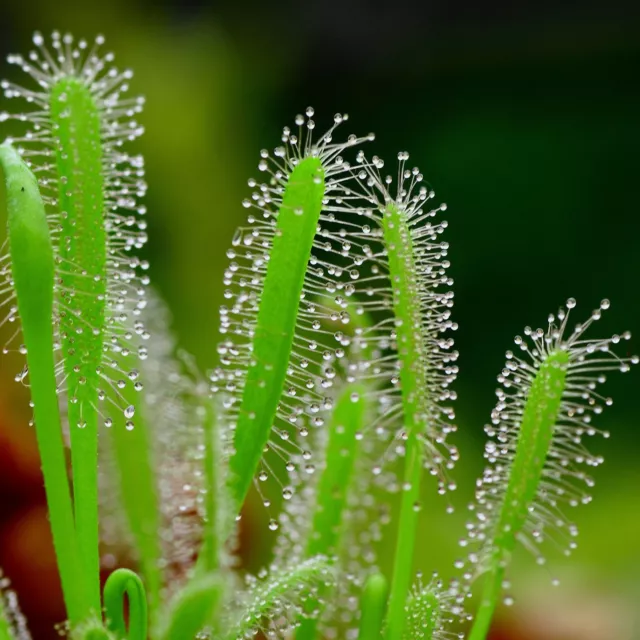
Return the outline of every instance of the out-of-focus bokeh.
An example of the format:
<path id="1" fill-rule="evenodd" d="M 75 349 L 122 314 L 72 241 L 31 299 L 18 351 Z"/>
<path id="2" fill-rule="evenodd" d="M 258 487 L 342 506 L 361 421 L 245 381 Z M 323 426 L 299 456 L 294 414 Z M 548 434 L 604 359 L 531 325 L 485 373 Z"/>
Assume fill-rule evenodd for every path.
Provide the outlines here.
<path id="1" fill-rule="evenodd" d="M 585 315 L 606 296 L 613 304 L 596 331 L 640 330 L 640 223 L 638 190 L 640 166 L 640 5 L 611 0 L 585 0 L 581 2 L 485 0 L 349 0 L 297 3 L 158 0 L 112 0 L 78 3 L 71 0 L 0 0 L 0 54 L 29 51 L 31 31 L 59 29 L 89 38 L 103 32 L 120 65 L 135 69 L 134 91 L 146 95 L 145 136 L 136 146 L 147 157 L 149 244 L 146 250 L 154 283 L 170 305 L 178 338 L 205 370 L 216 363 L 217 324 L 226 247 L 242 217 L 247 178 L 255 174 L 259 149 L 278 145 L 281 127 L 309 105 L 315 106 L 319 128 L 338 111 L 350 113 L 347 133 L 376 131 L 375 152 L 392 160 L 398 150 L 407 150 L 448 208 L 450 253 L 456 294 L 457 347 L 461 351 L 457 440 L 463 457 L 454 473 L 460 489 L 446 498 L 433 497 L 434 487 L 427 487 L 416 569 L 451 576 L 475 480 L 482 467 L 483 425 L 488 419 L 505 351 L 525 325 L 544 326 L 547 315 L 572 295 Z M 607 390 L 617 401 L 598 421 L 613 437 L 591 443 L 608 461 L 598 471 L 593 503 L 574 512 L 580 528 L 579 547 L 570 560 L 557 553 L 546 567 L 538 567 L 526 552 L 519 553 L 511 573 L 514 607 L 500 609 L 492 640 L 631 640 L 640 638 L 640 438 L 639 371 L 612 377 Z M 0 564 L 14 583 L 36 640 L 56 637 L 50 628 L 63 617 L 32 430 L 28 426 L 28 395 L 12 378 L 23 364 L 17 353 L 0 359 Z M 259 567 L 268 557 L 272 534 L 260 524 L 247 537 L 243 550 L 246 566 Z M 389 526 L 382 564 L 388 568 L 394 528 Z M 20 72 L 1 63 L 1 76 L 16 78 Z M 447 501 L 458 507 L 453 515 L 444 515 Z M 13 328 L 4 325 L 0 342 L 9 338 Z"/>

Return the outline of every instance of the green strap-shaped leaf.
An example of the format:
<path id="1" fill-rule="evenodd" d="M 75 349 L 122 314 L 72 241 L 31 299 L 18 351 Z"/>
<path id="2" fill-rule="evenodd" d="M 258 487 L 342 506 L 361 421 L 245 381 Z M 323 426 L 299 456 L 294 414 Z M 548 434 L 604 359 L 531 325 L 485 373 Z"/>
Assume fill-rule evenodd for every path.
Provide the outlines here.
<path id="1" fill-rule="evenodd" d="M 411 582 L 418 513 L 414 506 L 420 502 L 423 468 L 423 446 L 420 439 L 426 432 L 430 401 L 426 377 L 428 373 L 428 353 L 420 328 L 423 322 L 419 301 L 420 293 L 417 282 L 417 271 L 413 253 L 413 245 L 406 214 L 394 204 L 389 204 L 384 211 L 382 222 L 389 263 L 389 271 L 393 292 L 393 301 L 397 337 L 404 424 L 406 434 L 405 451 L 405 463 L 400 518 L 387 621 L 387 640 L 399 640 L 403 632 L 405 621 L 404 609 Z"/>
<path id="2" fill-rule="evenodd" d="M 0 162 L 5 178 L 12 273 L 27 354 L 31 396 L 34 407 L 35 425 L 49 509 L 50 521 L 68 615 L 72 623 L 77 623 L 87 616 L 93 603 L 87 590 L 80 560 L 68 480 L 56 389 L 54 362 L 52 319 L 54 272 L 54 256 L 43 204 L 36 179 L 15 150 L 6 143 L 0 146 Z"/>
<path id="3" fill-rule="evenodd" d="M 299 305 L 309 258 L 321 211 L 324 192 L 324 172 L 320 158 L 308 157 L 300 162 L 290 175 L 278 215 L 275 235 L 262 291 L 253 342 L 252 361 L 248 370 L 234 438 L 235 452 L 230 461 L 230 491 L 238 509 L 244 501 L 269 438 L 282 393 L 294 337 Z"/>
<path id="4" fill-rule="evenodd" d="M 362 431 L 365 427 L 366 405 L 364 385 L 355 383 L 346 386 L 336 403 L 329 427 L 329 437 L 323 471 L 317 487 L 315 510 L 306 550 L 306 557 L 310 558 L 320 555 L 328 557 L 336 557 L 341 551 L 341 540 L 344 529 L 344 516 L 350 491 L 353 487 L 352 479 L 358 455 L 358 440 L 362 438 Z M 318 617 L 303 618 L 296 632 L 296 640 L 311 640 L 317 636 Z M 327 595 L 329 587 L 319 589 L 319 597 Z M 317 601 L 310 608 L 321 610 Z"/>
<path id="5" fill-rule="evenodd" d="M 361 611 L 359 633 L 358 638 L 361 640 L 380 640 L 382 637 L 382 631 L 385 613 L 386 613 L 386 604 L 388 589 L 388 584 L 386 578 L 381 574 L 373 574 L 366 581 L 361 601 Z"/>
<path id="6" fill-rule="evenodd" d="M 489 573 L 486 578 L 481 601 L 469 640 L 483 640 L 486 636 L 501 593 L 507 562 L 516 544 L 518 534 L 522 529 L 529 516 L 529 511 L 534 502 L 553 439 L 554 429 L 559 413 L 566 379 L 569 356 L 565 350 L 551 352 L 542 363 L 531 385 L 518 436 L 515 456 L 492 544 L 493 551 Z"/>
<path id="7" fill-rule="evenodd" d="M 216 610 L 221 604 L 223 593 L 223 583 L 218 576 L 209 574 L 192 581 L 178 593 L 172 605 L 168 615 L 168 621 L 164 630 L 160 636 L 163 640 L 192 640 L 198 632 L 211 625 L 215 626 Z"/>
<path id="8" fill-rule="evenodd" d="M 134 640 L 146 640 L 148 623 L 146 594 L 144 586 L 137 574 L 127 569 L 118 569 L 109 576 L 104 589 L 104 601 L 107 626 L 119 639 Z M 124 613 L 124 597 L 126 593 L 129 606 L 128 626 L 125 622 Z"/>
<path id="9" fill-rule="evenodd" d="M 488 633 L 493 615 L 501 596 L 506 572 L 516 545 L 520 542 L 535 553 L 538 563 L 545 563 L 540 544 L 547 538 L 565 542 L 567 555 L 576 545 L 577 527 L 566 519 L 562 508 L 565 503 L 572 507 L 592 500 L 588 491 L 594 480 L 582 470 L 585 465 L 591 468 L 603 463 L 602 457 L 591 454 L 582 442 L 585 437 L 599 433 L 591 421 L 611 400 L 596 392 L 597 385 L 604 381 L 603 371 L 617 370 L 625 373 L 640 360 L 637 356 L 620 357 L 613 352 L 613 346 L 630 337 L 629 332 L 603 339 L 584 338 L 585 332 L 611 304 L 605 299 L 584 323 L 576 324 L 572 332 L 567 331 L 569 315 L 577 303 L 572 298 L 555 315 L 548 316 L 548 330 L 525 328 L 526 340 L 517 335 L 515 342 L 525 357 L 507 351 L 507 362 L 499 378 L 504 386 L 497 391 L 498 401 L 492 413 L 492 424 L 485 428 L 490 439 L 485 448 L 485 456 L 489 463 L 477 483 L 474 521 L 470 522 L 468 543 L 471 548 L 466 574 L 474 578 L 486 572 L 481 600 L 469 640 L 484 640 Z"/>
<path id="10" fill-rule="evenodd" d="M 50 98 L 50 116 L 57 135 L 56 160 L 59 179 L 59 211 L 64 213 L 61 217 L 60 241 L 58 251 L 65 273 L 62 277 L 60 331 L 69 399 L 68 409 L 71 443 L 75 515 L 82 559 L 90 581 L 88 587 L 94 606 L 100 607 L 97 503 L 98 392 L 103 358 L 107 277 L 107 244 L 104 223 L 104 191 L 102 163 L 101 119 L 98 107 L 89 87 L 79 78 L 69 77 L 60 80 L 53 88 Z"/>
<path id="11" fill-rule="evenodd" d="M 246 594 L 246 605 L 239 618 L 223 636 L 225 640 L 234 640 L 251 637 L 264 628 L 262 624 L 271 619 L 276 620 L 281 617 L 288 619 L 293 625 L 309 595 L 308 591 L 320 584 L 330 582 L 332 577 L 330 565 L 326 558 L 314 557 L 295 566 L 285 568 L 271 575 L 263 582 L 258 582 L 252 590 Z"/>

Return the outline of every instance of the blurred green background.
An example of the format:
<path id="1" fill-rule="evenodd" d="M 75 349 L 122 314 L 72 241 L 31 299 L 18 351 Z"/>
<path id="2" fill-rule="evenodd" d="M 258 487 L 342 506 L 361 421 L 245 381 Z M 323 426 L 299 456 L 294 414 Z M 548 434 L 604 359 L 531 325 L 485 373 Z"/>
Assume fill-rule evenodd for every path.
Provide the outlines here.
<path id="1" fill-rule="evenodd" d="M 450 253 L 456 293 L 457 348 L 461 351 L 457 440 L 463 456 L 454 474 L 460 489 L 444 500 L 427 491 L 416 569 L 450 576 L 475 479 L 482 466 L 483 426 L 494 403 L 495 380 L 514 336 L 527 324 L 538 326 L 570 295 L 585 315 L 606 296 L 613 307 L 596 329 L 603 333 L 640 329 L 638 180 L 640 144 L 640 8 L 616 2 L 524 2 L 456 0 L 348 0 L 300 3 L 115 0 L 104 2 L 0 1 L 0 55 L 29 50 L 31 31 L 69 30 L 81 38 L 103 33 L 119 64 L 136 70 L 133 89 L 147 97 L 144 138 L 136 144 L 147 162 L 149 242 L 147 250 L 154 283 L 171 306 L 177 337 L 205 369 L 214 366 L 224 253 L 242 217 L 247 178 L 255 174 L 259 149 L 278 144 L 280 130 L 308 105 L 314 105 L 320 127 L 338 111 L 351 114 L 344 133 L 376 131 L 375 152 L 390 159 L 406 148 L 448 208 Z M 517 605 L 500 612 L 493 638 L 531 640 L 632 640 L 640 638 L 640 410 L 637 403 L 638 373 L 613 377 L 607 388 L 617 401 L 598 421 L 614 437 L 591 443 L 608 461 L 598 471 L 593 504 L 574 512 L 581 531 L 578 550 L 570 561 L 557 554 L 546 568 L 537 567 L 525 551 L 516 559 L 511 590 Z M 22 361 L 11 354 L 0 361 L 0 563 L 15 583 L 36 640 L 55 637 L 50 625 L 63 620 L 31 430 L 27 428 L 26 394 L 12 379 Z M 243 548 L 246 566 L 257 568 L 268 554 L 273 535 L 259 523 L 249 532 Z M 382 557 L 388 562 L 394 532 L 390 526 Z M 20 78 L 15 69 L 2 65 L 2 77 Z M 452 516 L 443 515 L 446 500 L 458 507 Z M 560 577 L 562 586 L 552 589 L 550 577 Z M 2 342 L 12 331 L 4 326 Z"/>

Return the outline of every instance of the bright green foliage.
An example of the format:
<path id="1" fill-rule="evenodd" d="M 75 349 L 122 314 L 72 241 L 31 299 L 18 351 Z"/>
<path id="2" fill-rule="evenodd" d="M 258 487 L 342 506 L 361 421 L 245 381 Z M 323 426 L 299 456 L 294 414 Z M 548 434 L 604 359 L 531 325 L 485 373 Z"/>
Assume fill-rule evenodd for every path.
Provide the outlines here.
<path id="1" fill-rule="evenodd" d="M 386 611 L 388 584 L 386 578 L 381 574 L 373 574 L 366 581 L 363 592 L 361 606 L 361 617 L 359 631 L 359 639 L 381 640 L 382 636 L 383 623 Z"/>
<path id="2" fill-rule="evenodd" d="M 31 396 L 34 407 L 35 425 L 49 507 L 51 525 L 67 610 L 72 624 L 79 621 L 88 613 L 89 601 L 85 586 L 85 577 L 79 562 L 77 541 L 68 482 L 58 405 L 54 361 L 52 320 L 54 265 L 53 251 L 43 204 L 35 177 L 10 145 L 4 144 L 0 146 L 0 163 L 5 177 L 10 251 L 12 262 L 12 271 L 18 309 L 22 322 L 24 340 L 27 350 Z"/>
<path id="3" fill-rule="evenodd" d="M 248 371 L 235 436 L 235 452 L 230 461 L 230 489 L 232 497 L 238 507 L 242 504 L 263 454 L 264 447 L 268 441 L 281 397 L 294 337 L 299 305 L 308 263 L 321 209 L 324 192 L 323 166 L 319 158 L 307 157 L 298 164 L 289 177 L 277 220 L 276 232 L 265 277 L 253 343 L 253 361 Z"/>
<path id="4" fill-rule="evenodd" d="M 183 640 L 187 638 L 194 638 L 198 632 L 211 625 L 215 626 L 216 612 L 222 601 L 223 595 L 223 584 L 218 576 L 214 574 L 209 574 L 193 580 L 183 589 L 179 592 L 171 606 L 168 616 L 168 623 L 160 635 L 163 640 Z"/>
<path id="5" fill-rule="evenodd" d="M 399 640 L 403 632 L 405 616 L 404 609 L 410 586 L 418 513 L 416 507 L 420 502 L 420 492 L 423 469 L 423 447 L 419 439 L 427 430 L 426 420 L 429 414 L 426 374 L 429 366 L 425 347 L 420 330 L 422 324 L 411 235 L 403 210 L 390 203 L 383 215 L 384 239 L 388 254 L 390 276 L 396 325 L 404 417 L 404 428 L 406 432 L 404 483 L 408 488 L 403 491 L 393 576 L 390 595 L 386 637 L 390 640 Z"/>
<path id="6" fill-rule="evenodd" d="M 224 640 L 235 640 L 239 638 L 250 637 L 263 629 L 268 629 L 271 621 L 277 621 L 280 616 L 286 615 L 287 611 L 291 606 L 291 601 L 298 602 L 305 597 L 307 590 L 314 589 L 319 585 L 330 583 L 333 577 L 330 565 L 326 558 L 319 556 L 305 561 L 295 566 L 284 569 L 272 574 L 262 583 L 258 583 L 254 589 L 248 594 L 248 599 L 241 611 L 241 618 L 237 620 L 223 636 Z"/>
<path id="7" fill-rule="evenodd" d="M 345 387 L 336 403 L 329 427 L 329 438 L 325 455 L 325 467 L 318 483 L 313 521 L 307 544 L 306 557 L 321 555 L 328 557 L 337 557 L 341 551 L 341 535 L 344 531 L 344 514 L 346 510 L 349 491 L 353 489 L 353 481 L 354 470 L 358 456 L 358 442 L 362 439 L 367 407 L 365 396 L 365 386 L 354 383 Z M 317 619 L 303 619 L 296 633 L 296 640 L 307 640 L 317 637 Z M 327 597 L 329 589 L 320 589 L 320 596 Z"/>
<path id="8" fill-rule="evenodd" d="M 435 632 L 439 629 L 440 607 L 436 592 L 426 589 L 410 595 L 406 611 L 406 617 L 407 621 L 403 636 L 404 640 L 432 640 L 435 636 Z"/>
<path id="9" fill-rule="evenodd" d="M 307 546 L 307 556 L 325 555 L 330 557 L 338 553 L 344 515 L 358 453 L 358 443 L 363 437 L 362 431 L 365 425 L 367 404 L 365 398 L 365 389 L 363 385 L 355 383 L 347 386 L 342 392 L 336 403 L 329 428 L 329 439 L 325 456 L 325 471 L 322 475 L 318 485 L 313 526 Z"/>
<path id="10" fill-rule="evenodd" d="M 220 436 L 218 432 L 214 403 L 210 400 L 201 399 L 199 408 L 202 420 L 205 451 L 205 458 L 204 469 L 206 480 L 205 521 L 203 527 L 203 541 L 199 561 L 199 567 L 201 571 L 214 572 L 219 569 L 222 549 L 224 543 L 223 532 L 227 529 L 222 521 L 225 515 L 226 497 L 220 489 L 222 484 L 220 480 L 222 458 Z"/>
<path id="11" fill-rule="evenodd" d="M 493 544 L 502 551 L 503 556 L 511 552 L 516 544 L 516 535 L 524 525 L 536 495 L 547 456 L 550 449 L 564 389 L 569 355 L 564 351 L 556 351 L 549 354 L 540 367 L 532 384 L 522 419 L 510 481 L 505 494 L 503 506 L 499 519 Z"/>
<path id="12" fill-rule="evenodd" d="M 97 625 L 95 628 L 86 630 L 81 637 L 84 640 L 114 640 L 114 636 L 102 627 Z"/>
<path id="13" fill-rule="evenodd" d="M 488 546 L 492 550 L 490 570 L 485 579 L 484 589 L 470 640 L 481 640 L 486 637 L 502 588 L 505 572 L 510 556 L 516 545 L 516 537 L 525 525 L 534 503 L 552 441 L 564 390 L 569 356 L 566 351 L 559 350 L 550 353 L 542 363 L 532 383 L 523 414 L 512 468 L 493 539 Z"/>
<path id="14" fill-rule="evenodd" d="M 112 633 L 119 638 L 125 638 L 129 640 L 147 640 L 147 606 L 145 590 L 141 580 L 135 573 L 127 569 L 118 569 L 109 576 L 104 589 L 104 601 L 107 626 Z M 125 624 L 124 611 L 124 597 L 126 593 L 129 606 L 128 626 Z"/>

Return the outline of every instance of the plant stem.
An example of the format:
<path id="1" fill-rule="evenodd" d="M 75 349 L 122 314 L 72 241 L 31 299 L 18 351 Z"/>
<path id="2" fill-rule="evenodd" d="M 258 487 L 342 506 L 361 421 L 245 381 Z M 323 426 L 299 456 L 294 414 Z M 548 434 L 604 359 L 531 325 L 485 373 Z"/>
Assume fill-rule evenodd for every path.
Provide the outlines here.
<path id="1" fill-rule="evenodd" d="M 83 419 L 86 423 L 86 427 L 80 431 L 72 422 L 69 427 L 71 438 L 71 456 L 75 521 L 80 555 L 83 561 L 87 585 L 91 585 L 88 593 L 95 614 L 101 610 L 99 589 L 100 583 L 99 534 L 98 511 L 98 460 L 97 411 L 92 407 L 84 407 L 83 412 Z"/>
<path id="2" fill-rule="evenodd" d="M 391 640 L 400 640 L 405 624 L 405 609 L 411 581 L 418 517 L 416 506 L 419 502 L 422 472 L 422 453 L 420 444 L 415 437 L 410 436 L 405 445 L 405 469 L 403 483 L 406 488 L 402 494 L 394 563 L 387 619 L 386 639 Z"/>
<path id="3" fill-rule="evenodd" d="M 219 517 L 224 512 L 222 505 L 217 504 L 220 496 L 218 470 L 222 457 L 220 451 L 219 435 L 216 426 L 216 417 L 213 402 L 205 399 L 202 406 L 204 412 L 203 421 L 203 429 L 205 441 L 205 471 L 206 485 L 205 506 L 206 518 L 203 528 L 203 542 L 201 554 L 202 562 L 199 555 L 199 565 L 204 572 L 215 572 L 219 567 L 221 542 L 219 533 L 220 529 Z"/>

